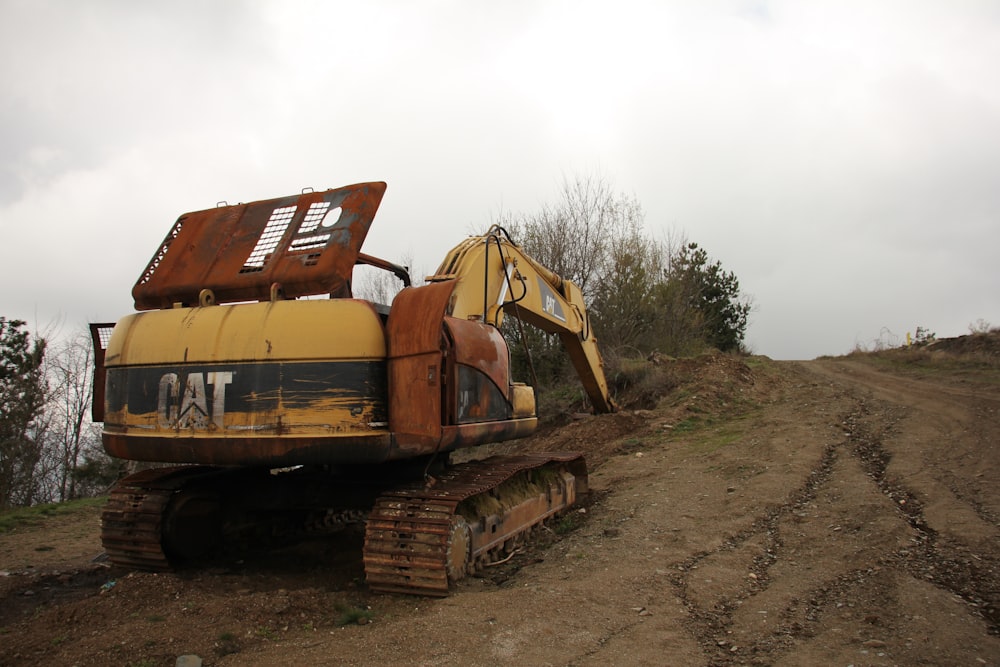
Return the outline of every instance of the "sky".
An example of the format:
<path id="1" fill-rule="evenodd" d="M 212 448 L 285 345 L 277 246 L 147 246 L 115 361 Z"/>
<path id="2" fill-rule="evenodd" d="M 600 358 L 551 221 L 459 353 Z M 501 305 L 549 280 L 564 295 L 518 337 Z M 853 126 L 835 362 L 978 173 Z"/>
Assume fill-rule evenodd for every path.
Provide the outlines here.
<path id="1" fill-rule="evenodd" d="M 735 274 L 754 307 L 745 340 L 751 351 L 778 359 L 804 359 L 904 341 L 919 325 L 942 337 L 966 334 L 975 323 L 1000 324 L 1000 1 L 721 0 L 652 2 L 395 0 L 359 2 L 275 0 L 169 2 L 0 0 L 0 316 L 28 321 L 33 330 L 61 334 L 132 313 L 131 288 L 176 218 L 185 212 L 367 181 L 387 181 L 388 190 L 363 251 L 431 273 L 451 247 L 505 213 L 530 214 L 557 202 L 563 181 L 594 175 L 641 203 L 650 237 L 686 236 Z"/>

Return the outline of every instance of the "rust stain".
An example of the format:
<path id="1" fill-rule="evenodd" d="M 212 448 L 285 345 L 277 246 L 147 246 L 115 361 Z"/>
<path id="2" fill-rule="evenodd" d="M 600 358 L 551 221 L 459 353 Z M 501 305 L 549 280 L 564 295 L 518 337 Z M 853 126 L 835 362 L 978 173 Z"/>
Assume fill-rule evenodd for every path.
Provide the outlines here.
<path id="1" fill-rule="evenodd" d="M 386 188 L 385 183 L 371 182 L 330 190 L 205 210 L 182 215 L 166 237 L 133 289 L 136 310 L 169 309 L 173 304 L 198 305 L 203 288 L 210 290 L 215 303 L 271 299 L 274 284 L 285 298 L 319 294 L 348 294 L 351 272 Z"/>

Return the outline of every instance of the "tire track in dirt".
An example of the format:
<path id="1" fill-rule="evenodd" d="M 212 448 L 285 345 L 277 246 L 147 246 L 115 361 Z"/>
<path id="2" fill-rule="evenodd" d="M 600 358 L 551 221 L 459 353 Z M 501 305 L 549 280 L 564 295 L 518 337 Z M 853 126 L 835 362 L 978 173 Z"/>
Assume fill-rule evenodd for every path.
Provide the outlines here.
<path id="1" fill-rule="evenodd" d="M 1000 591 L 997 587 L 997 575 L 1000 571 L 1000 564 L 995 557 L 972 553 L 968 546 L 941 534 L 928 525 L 921 502 L 916 493 L 886 473 L 891 456 L 884 448 L 880 434 L 865 423 L 870 413 L 863 400 L 858 412 L 849 416 L 846 421 L 851 427 L 852 452 L 883 494 L 894 503 L 916 534 L 913 548 L 901 549 L 885 560 L 885 564 L 903 568 L 914 578 L 923 579 L 948 592 L 961 598 L 987 623 L 990 634 L 1000 637 Z M 984 522 L 993 523 L 986 514 L 971 507 Z"/>
<path id="2" fill-rule="evenodd" d="M 824 615 L 831 616 L 850 599 L 864 597 L 857 592 L 877 588 L 883 596 L 895 597 L 895 586 L 888 575 L 900 573 L 927 582 L 965 601 L 972 612 L 984 620 L 991 635 L 1000 633 L 997 586 L 998 564 L 993 556 L 972 554 L 967 546 L 946 538 L 928 526 L 918 494 L 886 471 L 892 456 L 883 445 L 883 438 L 911 413 L 908 408 L 860 396 L 851 396 L 852 408 L 840 418 L 846 438 L 828 444 L 800 487 L 789 495 L 785 503 L 767 510 L 745 529 L 728 536 L 715 550 L 698 552 L 676 564 L 677 573 L 669 578 L 689 614 L 688 629 L 698 640 L 711 665 L 745 664 L 749 656 L 753 664 L 774 664 L 800 640 L 816 635 Z M 880 549 L 857 567 L 846 567 L 837 572 L 829 572 L 809 589 L 797 595 L 785 595 L 777 616 L 778 624 L 767 632 L 749 631 L 739 611 L 765 595 L 782 574 L 772 572 L 780 562 L 789 559 L 783 535 L 798 516 L 804 516 L 839 473 L 841 460 L 857 465 L 886 501 L 882 511 L 891 506 L 890 519 L 906 524 L 910 544 Z M 697 570 L 711 561 L 739 561 L 741 552 L 748 573 L 736 592 L 708 605 L 691 591 Z M 895 621 L 867 613 L 865 620 L 871 624 L 889 625 Z M 991 513 L 970 503 L 979 519 L 993 524 Z M 873 639 L 860 643 L 876 648 L 884 646 L 884 642 Z M 968 399 L 968 392 L 959 391 L 957 395 Z"/>
<path id="3" fill-rule="evenodd" d="M 771 509 L 753 521 L 749 527 L 730 536 L 716 549 L 693 554 L 674 567 L 680 572 L 669 577 L 690 616 L 689 629 L 698 639 L 706 655 L 714 666 L 742 663 L 745 655 L 735 655 L 741 647 L 723 638 L 730 634 L 735 610 L 749 599 L 767 589 L 770 582 L 769 570 L 774 562 L 780 557 L 783 545 L 779 528 L 780 522 L 799 508 L 803 507 L 815 499 L 817 490 L 829 480 L 837 453 L 843 443 L 837 443 L 826 446 L 819 462 L 810 472 L 805 482 L 784 505 Z M 710 557 L 727 552 L 735 552 L 743 548 L 752 540 L 761 536 L 760 553 L 752 557 L 749 578 L 752 583 L 747 585 L 735 596 L 707 608 L 700 606 L 689 592 L 691 573 Z M 758 659 L 766 655 L 773 656 L 789 643 L 789 630 L 780 629 L 768 637 L 759 639 L 748 651 Z"/>
<path id="4" fill-rule="evenodd" d="M 946 525 L 936 529 L 925 515 L 922 494 L 887 472 L 892 456 L 883 443 L 888 431 L 909 418 L 921 418 L 933 424 L 936 443 L 947 455 L 935 455 L 934 478 L 949 491 L 955 504 L 964 507 L 989 529 L 996 531 L 1000 526 L 997 513 L 987 507 L 979 498 L 984 496 L 973 478 L 961 478 L 971 460 L 983 462 L 987 470 L 997 471 L 994 444 L 987 434 L 996 432 L 1000 403 L 997 392 L 988 385 L 947 384 L 880 372 L 858 362 L 849 363 L 812 365 L 812 369 L 832 377 L 848 373 L 854 383 L 866 385 L 873 395 L 887 399 L 878 401 L 881 411 L 896 415 L 889 424 L 873 423 L 868 403 L 862 401 L 858 412 L 848 417 L 855 455 L 882 492 L 896 504 L 916 534 L 913 549 L 900 549 L 892 563 L 903 568 L 915 578 L 924 580 L 964 600 L 987 624 L 990 635 L 1000 636 L 1000 561 L 995 552 L 977 553 L 978 534 Z M 895 440 L 906 440 L 914 436 L 913 430 L 895 436 Z M 900 443 L 896 443 L 901 454 L 913 455 Z"/>

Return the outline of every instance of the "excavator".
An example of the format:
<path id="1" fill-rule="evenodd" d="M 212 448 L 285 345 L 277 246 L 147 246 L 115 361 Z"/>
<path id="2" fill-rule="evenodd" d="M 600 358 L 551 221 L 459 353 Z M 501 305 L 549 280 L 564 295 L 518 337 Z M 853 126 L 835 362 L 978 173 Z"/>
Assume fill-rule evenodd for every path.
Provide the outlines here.
<path id="1" fill-rule="evenodd" d="M 546 520 L 567 510 L 587 493 L 587 468 L 582 454 L 571 452 L 496 456 L 456 463 L 458 451 L 531 435 L 538 423 L 534 388 L 511 380 L 510 352 L 500 327 L 506 315 L 561 338 L 595 413 L 616 410 L 579 287 L 531 259 L 500 226 L 460 242 L 422 286 L 412 286 L 407 268 L 360 252 L 387 186 L 382 181 L 368 183 L 187 213 L 178 218 L 132 289 L 135 311 L 113 324 L 91 324 L 96 357 L 93 420 L 103 422 L 102 443 L 108 454 L 128 461 L 167 464 L 135 471 L 114 486 L 102 515 L 102 543 L 111 563 L 151 571 L 172 570 L 233 545 L 253 544 L 364 525 L 364 576 L 371 590 L 444 597 L 453 583 L 508 555 Z M 357 264 L 391 272 L 405 285 L 388 306 L 352 297 L 352 278 Z"/>

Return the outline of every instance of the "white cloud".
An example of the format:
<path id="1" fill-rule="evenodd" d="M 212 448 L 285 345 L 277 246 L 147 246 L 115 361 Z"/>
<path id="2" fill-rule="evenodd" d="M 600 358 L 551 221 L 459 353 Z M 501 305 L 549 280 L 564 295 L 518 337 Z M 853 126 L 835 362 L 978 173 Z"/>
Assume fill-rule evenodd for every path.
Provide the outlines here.
<path id="1" fill-rule="evenodd" d="M 757 303 L 749 338 L 759 352 L 782 358 L 841 352 L 886 327 L 903 331 L 919 324 L 953 336 L 979 317 L 999 323 L 994 249 L 1000 246 L 1000 86 L 993 70 L 1000 59 L 1000 11 L 993 3 L 675 2 L 512 2 L 481 7 L 451 0 L 417 5 L 389 0 L 351 5 L 322 2 L 36 3 L 0 1 L 0 146 L 0 280 L 19 287 L 0 299 L 0 314 L 14 317 L 115 318 L 129 309 L 131 285 L 177 214 L 190 210 L 367 180 L 387 180 L 389 189 L 365 250 L 432 270 L 448 248 L 503 209 L 529 212 L 555 197 L 563 176 L 598 171 L 642 202 L 651 234 L 680 229 L 736 274 Z"/>

